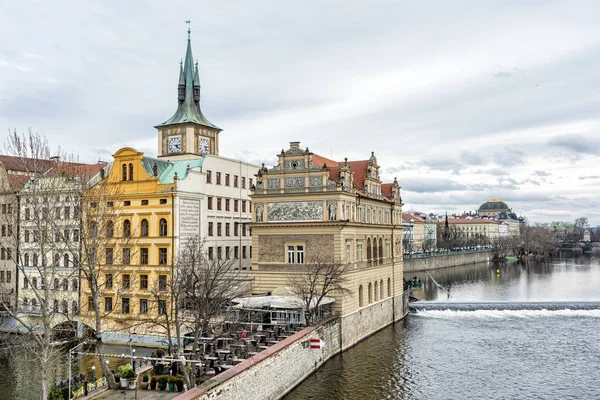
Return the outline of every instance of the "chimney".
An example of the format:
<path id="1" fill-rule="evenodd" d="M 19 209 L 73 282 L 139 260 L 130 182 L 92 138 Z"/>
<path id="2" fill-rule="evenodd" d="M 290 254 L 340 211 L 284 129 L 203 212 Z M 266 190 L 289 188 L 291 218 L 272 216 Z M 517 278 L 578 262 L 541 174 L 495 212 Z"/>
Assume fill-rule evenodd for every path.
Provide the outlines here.
<path id="1" fill-rule="evenodd" d="M 53 162 L 58 162 L 60 159 L 60 157 L 58 156 L 52 156 L 48 159 Z"/>

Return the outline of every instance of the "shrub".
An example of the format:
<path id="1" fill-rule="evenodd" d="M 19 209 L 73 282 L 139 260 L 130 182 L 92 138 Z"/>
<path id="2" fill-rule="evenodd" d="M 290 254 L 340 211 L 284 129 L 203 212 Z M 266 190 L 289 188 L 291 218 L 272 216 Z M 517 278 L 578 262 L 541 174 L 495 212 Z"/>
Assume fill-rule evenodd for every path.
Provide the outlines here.
<path id="1" fill-rule="evenodd" d="M 147 374 L 145 374 L 144 376 L 143 374 L 142 381 L 143 382 L 148 382 L 149 380 L 149 378 Z"/>
<path id="2" fill-rule="evenodd" d="M 119 373 L 121 377 L 121 378 L 128 379 L 135 378 L 136 376 L 135 372 L 130 364 L 125 364 L 127 365 L 120 366 L 119 369 Z"/>
<path id="3" fill-rule="evenodd" d="M 174 376 L 169 376 L 168 379 L 168 383 L 173 384 L 175 384 L 177 380 L 178 379 Z"/>
<path id="4" fill-rule="evenodd" d="M 157 349 L 156 354 L 158 357 L 162 357 L 165 353 L 165 352 L 162 348 L 158 348 L 160 349 Z"/>
<path id="5" fill-rule="evenodd" d="M 158 382 L 162 384 L 164 384 L 168 382 L 169 376 L 167 375 L 160 375 L 158 379 Z"/>
<path id="6" fill-rule="evenodd" d="M 151 383 L 154 384 L 157 382 L 157 379 L 154 375 L 151 379 Z"/>
<path id="7" fill-rule="evenodd" d="M 206 379 L 199 377 L 195 379 L 196 386 L 199 386 L 206 381 Z"/>

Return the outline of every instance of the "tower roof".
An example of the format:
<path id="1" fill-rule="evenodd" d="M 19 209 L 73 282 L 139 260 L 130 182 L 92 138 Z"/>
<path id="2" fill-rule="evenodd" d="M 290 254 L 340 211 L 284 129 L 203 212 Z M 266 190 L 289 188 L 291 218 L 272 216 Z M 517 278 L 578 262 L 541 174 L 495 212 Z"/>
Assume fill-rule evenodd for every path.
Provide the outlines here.
<path id="1" fill-rule="evenodd" d="M 220 130 L 221 129 L 206 119 L 200 108 L 200 86 L 197 66 L 194 66 L 191 44 L 188 30 L 188 39 L 185 60 L 180 68 L 178 87 L 178 107 L 174 115 L 166 121 L 156 126 L 158 127 L 184 123 L 193 123 Z"/>

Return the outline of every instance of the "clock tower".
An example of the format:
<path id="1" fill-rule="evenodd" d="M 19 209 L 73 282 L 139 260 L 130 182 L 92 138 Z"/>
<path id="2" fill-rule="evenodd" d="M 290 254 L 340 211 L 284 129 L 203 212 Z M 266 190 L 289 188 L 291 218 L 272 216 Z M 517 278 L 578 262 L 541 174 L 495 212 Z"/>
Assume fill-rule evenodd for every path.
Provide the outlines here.
<path id="1" fill-rule="evenodd" d="M 222 130 L 207 120 L 202 113 L 200 106 L 200 86 L 198 68 L 198 63 L 194 65 L 191 46 L 190 32 L 188 28 L 188 40 L 185 60 L 180 65 L 178 88 L 178 106 L 174 115 L 166 121 L 155 126 L 158 131 L 158 157 L 167 157 L 172 160 L 197 158 L 207 154 L 218 155 L 219 148 L 218 135 Z"/>

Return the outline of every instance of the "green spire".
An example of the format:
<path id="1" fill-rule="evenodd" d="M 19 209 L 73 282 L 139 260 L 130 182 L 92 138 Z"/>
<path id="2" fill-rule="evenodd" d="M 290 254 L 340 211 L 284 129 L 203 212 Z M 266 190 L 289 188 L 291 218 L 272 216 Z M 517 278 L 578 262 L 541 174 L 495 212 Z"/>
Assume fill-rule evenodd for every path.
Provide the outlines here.
<path id="1" fill-rule="evenodd" d="M 178 107 L 175 113 L 171 118 L 156 127 L 191 122 L 215 129 L 222 130 L 214 125 L 205 118 L 200 109 L 200 87 L 197 63 L 194 67 L 191 43 L 191 31 L 188 26 L 188 39 L 185 59 L 180 66 L 180 70 L 178 86 Z"/>

